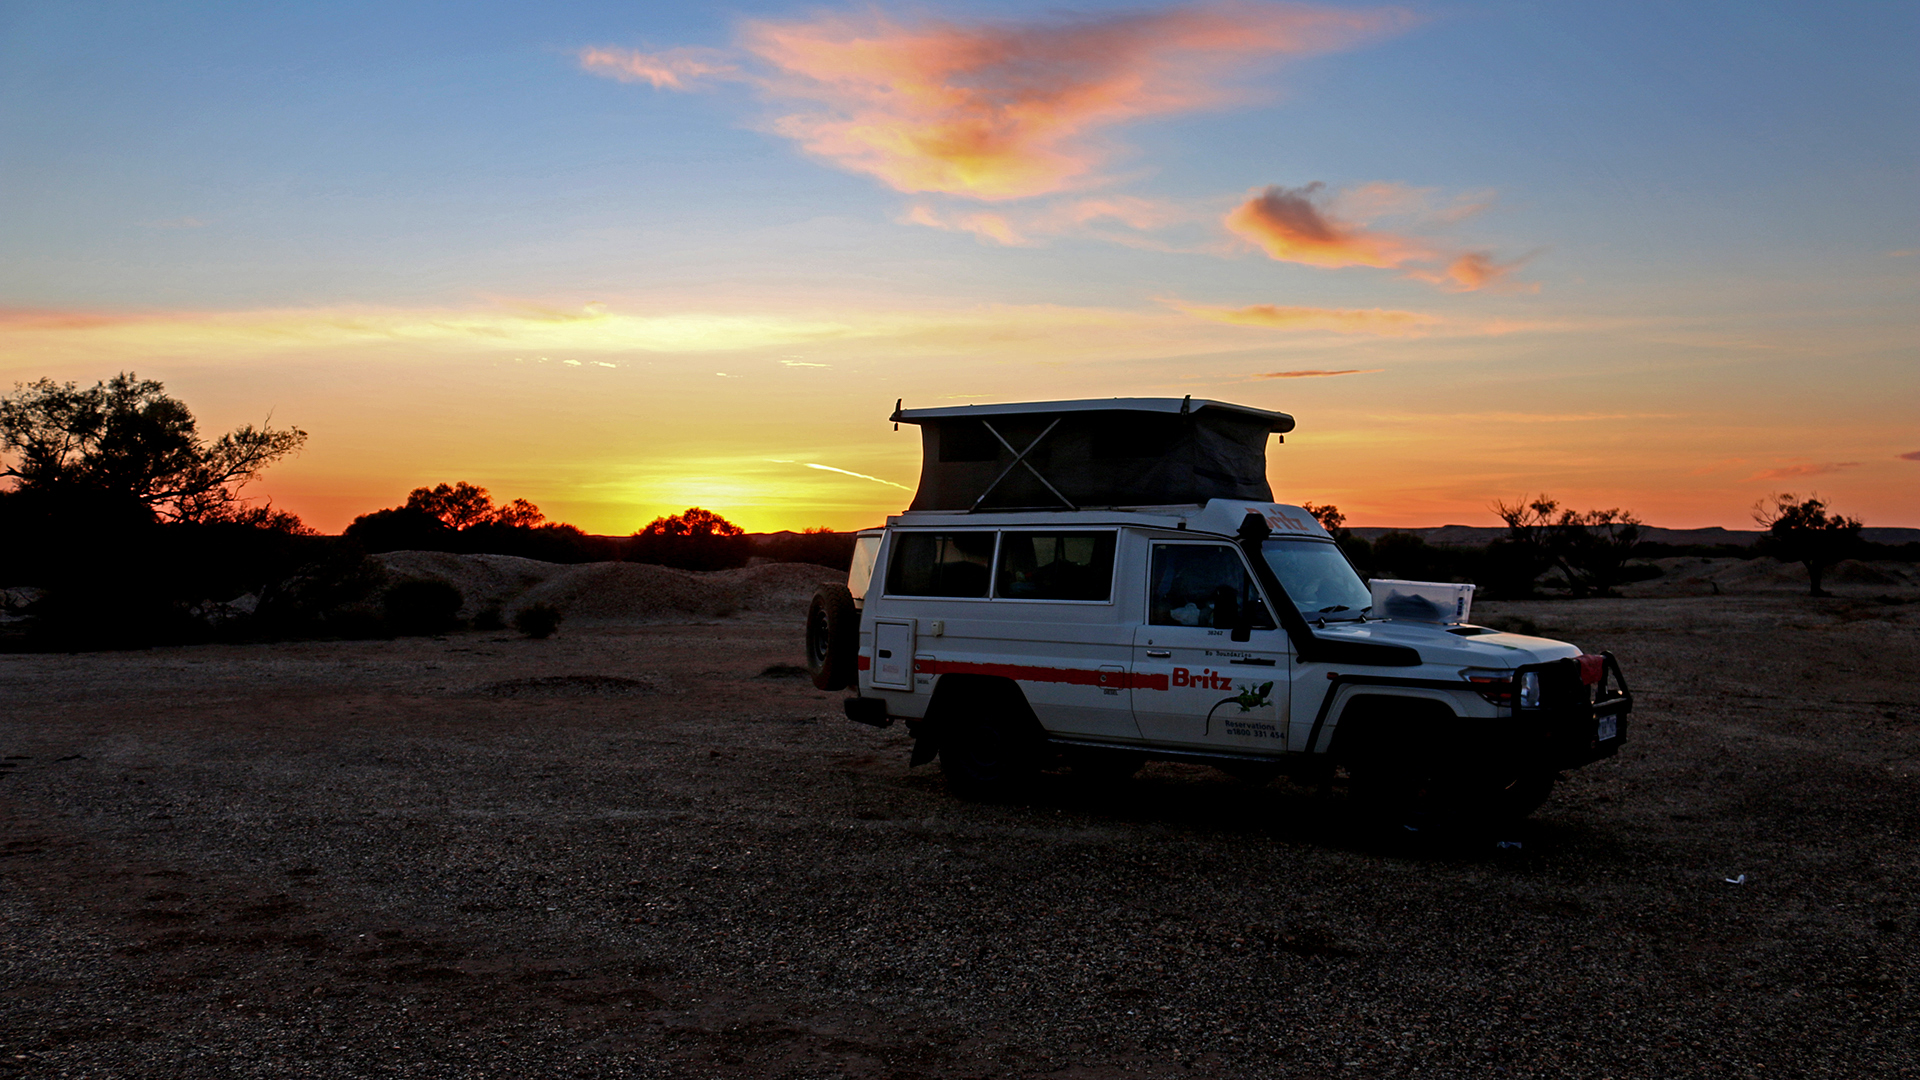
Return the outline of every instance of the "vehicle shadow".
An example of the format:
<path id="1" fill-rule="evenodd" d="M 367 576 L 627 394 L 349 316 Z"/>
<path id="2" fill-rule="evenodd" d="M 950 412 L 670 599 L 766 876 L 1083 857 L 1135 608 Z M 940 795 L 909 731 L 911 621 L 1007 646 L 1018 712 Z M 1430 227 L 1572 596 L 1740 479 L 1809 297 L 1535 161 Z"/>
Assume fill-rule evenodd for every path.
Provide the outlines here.
<path id="1" fill-rule="evenodd" d="M 1502 822 L 1447 820 L 1411 822 L 1385 819 L 1347 791 L 1344 778 L 1317 785 L 1281 777 L 1265 783 L 1248 782 L 1205 765 L 1153 761 L 1130 778 L 1090 777 L 1064 767 L 1044 771 L 1016 795 L 991 802 L 967 802 L 948 790 L 936 767 L 916 771 L 925 790 L 992 815 L 1006 814 L 1059 824 L 1064 820 L 1085 824 L 1118 823 L 1177 830 L 1202 838 L 1307 845 L 1383 858 L 1508 864 L 1577 854 L 1582 860 L 1629 861 L 1626 842 L 1603 823 L 1569 819 L 1550 805 L 1528 818 Z"/>

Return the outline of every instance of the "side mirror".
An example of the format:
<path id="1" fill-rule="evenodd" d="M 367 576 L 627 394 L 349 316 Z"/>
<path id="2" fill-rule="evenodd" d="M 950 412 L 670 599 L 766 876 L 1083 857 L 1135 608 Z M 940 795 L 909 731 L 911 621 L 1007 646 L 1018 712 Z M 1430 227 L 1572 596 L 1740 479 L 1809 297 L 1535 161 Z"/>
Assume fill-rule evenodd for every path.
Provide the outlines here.
<path id="1" fill-rule="evenodd" d="M 1212 629 L 1231 629 L 1241 622 L 1238 596 L 1235 590 L 1226 586 L 1219 586 L 1214 590 L 1210 599 L 1212 612 L 1211 625 Z"/>
<path id="2" fill-rule="evenodd" d="M 1238 617 L 1231 627 L 1230 640 L 1237 643 L 1249 642 L 1253 628 L 1272 629 L 1274 625 L 1263 603 L 1257 600 L 1249 600 L 1241 609 Z"/>

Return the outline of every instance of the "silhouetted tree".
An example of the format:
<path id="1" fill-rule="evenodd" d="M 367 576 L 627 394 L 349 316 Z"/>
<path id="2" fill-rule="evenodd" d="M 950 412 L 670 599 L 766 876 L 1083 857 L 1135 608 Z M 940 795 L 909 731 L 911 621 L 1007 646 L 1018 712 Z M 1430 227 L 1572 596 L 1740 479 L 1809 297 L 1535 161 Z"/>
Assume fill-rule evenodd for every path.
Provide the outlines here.
<path id="1" fill-rule="evenodd" d="M 291 513 L 245 502 L 240 490 L 271 464 L 301 447 L 305 432 L 248 425 L 209 442 L 201 437 L 188 406 L 166 394 L 162 384 L 126 373 L 88 388 L 41 378 L 0 399 L 0 474 L 13 480 L 13 489 L 0 494 L 0 585 L 32 584 L 47 589 L 27 633 L 38 648 L 83 648 L 139 646 L 207 637 L 213 629 L 200 615 L 210 602 L 221 603 L 261 588 L 311 557 L 319 540 Z"/>
<path id="2" fill-rule="evenodd" d="M 523 498 L 498 507 L 494 506 L 488 490 L 463 481 L 452 485 L 442 483 L 432 488 L 420 487 L 410 492 L 404 508 L 428 514 L 453 530 L 463 530 L 483 525 L 499 525 L 517 528 L 529 528 L 541 524 L 545 519 L 538 507 Z"/>
<path id="3" fill-rule="evenodd" d="M 1542 494 L 1530 502 L 1495 502 L 1492 509 L 1510 528 L 1502 554 L 1538 565 L 1559 567 L 1574 596 L 1612 595 L 1614 587 L 1626 580 L 1626 566 L 1640 540 L 1643 523 L 1630 512 L 1615 508 L 1582 513 L 1560 507 L 1557 501 Z"/>
<path id="4" fill-rule="evenodd" d="M 1839 515 L 1829 515 L 1824 501 L 1813 495 L 1803 500 L 1788 493 L 1772 495 L 1756 503 L 1752 516 L 1767 532 L 1758 545 L 1761 551 L 1785 562 L 1800 562 L 1809 574 L 1811 596 L 1829 596 L 1822 587 L 1823 572 L 1833 563 L 1847 557 L 1859 543 L 1860 521 Z"/>
<path id="5" fill-rule="evenodd" d="M 744 565 L 750 553 L 749 543 L 742 529 L 719 515 L 699 507 L 692 507 L 681 514 L 657 518 L 632 536 L 628 544 L 627 557 L 629 561 L 655 563 L 691 570 L 716 570 Z"/>
<path id="6" fill-rule="evenodd" d="M 123 373 L 86 389 L 44 378 L 0 398 L 0 447 L 13 456 L 0 475 L 14 479 L 20 492 L 34 492 L 57 499 L 120 500 L 139 505 L 159 520 L 201 522 L 242 519 L 251 512 L 239 495 L 240 489 L 273 463 L 298 450 L 308 437 L 303 430 L 247 425 L 207 443 L 199 436 L 195 419 L 184 403 L 165 394 L 162 383 Z"/>
<path id="7" fill-rule="evenodd" d="M 344 531 L 344 536 L 358 544 L 368 553 L 379 553 L 401 550 L 453 550 L 453 540 L 457 531 L 429 512 L 409 506 L 376 511 L 355 518 Z"/>
<path id="8" fill-rule="evenodd" d="M 1363 574 L 1373 576 L 1373 546 L 1365 539 L 1355 535 L 1345 527 L 1346 516 L 1333 504 L 1316 504 L 1306 502 L 1301 504 L 1332 536 L 1353 565 Z"/>

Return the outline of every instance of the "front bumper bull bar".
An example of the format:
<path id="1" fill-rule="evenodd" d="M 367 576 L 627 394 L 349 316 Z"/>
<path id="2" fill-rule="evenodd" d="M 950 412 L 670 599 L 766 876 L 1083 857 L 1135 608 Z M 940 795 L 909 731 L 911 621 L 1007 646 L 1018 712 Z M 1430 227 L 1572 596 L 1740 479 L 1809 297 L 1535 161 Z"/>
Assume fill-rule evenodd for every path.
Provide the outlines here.
<path id="1" fill-rule="evenodd" d="M 1570 769 L 1615 755 L 1626 740 L 1634 698 L 1613 653 L 1605 652 L 1596 657 L 1568 658 L 1520 668 L 1515 671 L 1513 716 L 1529 734 L 1530 756 L 1551 770 Z M 1522 703 L 1520 689 L 1528 672 L 1537 673 L 1540 690 L 1538 703 L 1530 706 Z"/>

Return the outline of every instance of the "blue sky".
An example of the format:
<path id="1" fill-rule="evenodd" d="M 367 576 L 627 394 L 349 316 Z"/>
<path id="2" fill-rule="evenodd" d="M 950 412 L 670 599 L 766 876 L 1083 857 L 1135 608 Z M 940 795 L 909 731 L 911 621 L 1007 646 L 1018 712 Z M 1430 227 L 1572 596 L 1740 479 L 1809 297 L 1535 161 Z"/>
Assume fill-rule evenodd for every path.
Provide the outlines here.
<path id="1" fill-rule="evenodd" d="M 1874 523 L 1920 525 L 1920 386 L 1914 375 L 1920 5 L 1425 4 L 1395 9 L 1393 29 L 1334 47 L 1243 63 L 1216 80 L 1224 101 L 1090 127 L 1095 180 L 1013 200 L 911 190 L 775 130 L 796 99 L 760 76 L 663 89 L 586 69 L 583 48 L 650 57 L 689 47 L 742 58 L 755 26 L 822 27 L 834 18 L 1031 33 L 1170 9 L 1246 15 L 1261 6 L 909 6 L 391 5 L 0 5 L 0 308 L 20 313 L 0 340 L 7 379 L 104 377 L 125 366 L 166 380 L 212 421 L 242 422 L 267 407 L 315 433 L 308 452 L 268 481 L 275 498 L 330 528 L 421 483 L 470 478 L 616 532 L 703 490 L 728 491 L 735 517 L 767 527 L 870 522 L 902 502 L 895 488 L 825 474 L 775 481 L 764 466 L 834 452 L 835 466 L 911 485 L 915 455 L 879 423 L 895 396 L 995 400 L 1188 392 L 1292 410 L 1303 424 L 1274 476 L 1283 497 L 1339 502 L 1368 524 L 1485 520 L 1485 502 L 1538 488 L 1586 505 L 1626 505 L 1663 524 L 1744 524 L 1744 508 L 1768 490 L 1814 487 Z M 1401 264 L 1327 266 L 1268 254 L 1220 221 L 1268 184 L 1297 191 L 1314 182 L 1326 220 L 1429 245 L 1440 261 L 1472 249 L 1515 268 L 1485 288 L 1440 287 Z M 344 341 L 286 322 L 375 316 L 404 326 L 549 309 L 735 324 L 778 315 L 787 327 L 653 337 L 655 322 L 589 343 L 516 324 L 443 340 L 395 330 Z M 1175 208 L 1185 219 L 1146 231 L 1047 226 L 1008 244 L 952 223 L 970 214 L 1038 215 L 1074 199 L 1118 196 Z M 1255 308 L 1409 312 L 1429 321 L 1413 336 L 1219 322 Z M 510 365 L 570 348 L 624 383 L 524 383 Z M 1423 194 L 1423 214 L 1361 221 L 1354 200 L 1370 184 Z M 710 413 L 683 405 L 731 367 L 771 373 Z M 550 465 L 442 430 L 516 424 Z M 742 418 L 768 433 L 750 449 L 702 443 Z M 436 437 L 408 436 L 383 417 L 397 399 Z M 781 361 L 825 365 L 807 385 L 774 384 Z M 1353 375 L 1256 380 L 1261 373 L 1352 369 Z M 1373 17 L 1381 5 L 1320 5 L 1317 11 Z M 567 443 L 583 426 L 600 433 L 592 453 Z M 616 435 L 628 423 L 661 432 L 653 441 Z M 919 205 L 950 227 L 913 223 Z"/>

